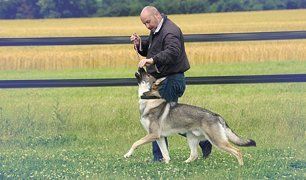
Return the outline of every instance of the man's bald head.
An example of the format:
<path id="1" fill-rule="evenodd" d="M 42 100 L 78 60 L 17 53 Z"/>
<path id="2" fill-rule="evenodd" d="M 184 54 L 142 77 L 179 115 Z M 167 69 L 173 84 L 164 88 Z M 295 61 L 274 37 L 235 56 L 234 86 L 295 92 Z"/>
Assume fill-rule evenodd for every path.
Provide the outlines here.
<path id="1" fill-rule="evenodd" d="M 145 7 L 144 7 L 140 14 L 140 18 L 143 24 L 150 30 L 155 30 L 157 27 L 162 18 L 161 14 L 160 13 L 155 7 L 151 6 L 147 6 Z"/>
<path id="2" fill-rule="evenodd" d="M 141 12 L 140 16 L 145 15 L 156 15 L 161 14 L 159 12 L 155 7 L 151 6 L 147 6 L 143 8 Z"/>

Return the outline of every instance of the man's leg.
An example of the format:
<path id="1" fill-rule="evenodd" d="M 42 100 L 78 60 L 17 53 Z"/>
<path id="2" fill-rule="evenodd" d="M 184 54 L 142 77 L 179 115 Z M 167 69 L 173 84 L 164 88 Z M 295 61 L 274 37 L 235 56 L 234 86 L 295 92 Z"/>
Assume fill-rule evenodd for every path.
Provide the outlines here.
<path id="1" fill-rule="evenodd" d="M 185 90 L 185 78 L 183 73 L 181 74 L 177 74 L 168 76 L 165 80 L 160 83 L 158 89 L 159 93 L 163 99 L 164 99 L 169 103 L 171 107 L 173 107 L 177 104 L 178 100 L 178 98 L 182 96 Z M 154 142 L 152 143 L 153 147 L 153 151 L 154 161 L 160 161 L 162 158 L 162 154 L 156 142 Z M 168 148 L 168 145 L 167 138 L 165 138 L 167 146 Z"/>
<path id="2" fill-rule="evenodd" d="M 158 88 L 158 90 L 162 98 L 166 100 L 167 102 L 171 102 L 174 100 L 172 99 L 176 98 L 176 103 L 178 98 L 175 97 L 173 98 L 173 86 L 172 81 L 167 78 L 165 80 L 161 82 Z M 154 161 L 161 161 L 163 158 L 162 154 L 158 145 L 156 141 L 152 142 L 153 162 Z M 168 147 L 168 142 L 166 136 L 165 139 L 167 147 Z"/>
<path id="3" fill-rule="evenodd" d="M 163 157 L 159 147 L 156 141 L 155 141 L 153 142 L 152 143 L 152 147 L 153 157 L 153 161 L 162 161 Z M 165 139 L 167 147 L 168 147 L 168 143 L 167 138 L 166 136 Z"/>
<path id="4" fill-rule="evenodd" d="M 199 145 L 201 148 L 203 156 L 203 158 L 208 158 L 208 157 L 211 153 L 212 148 L 212 144 L 207 140 L 203 141 L 200 141 Z"/>
<path id="5" fill-rule="evenodd" d="M 208 157 L 211 153 L 212 148 L 212 144 L 207 140 L 203 141 L 201 141 L 200 140 L 199 145 L 201 148 L 203 156 L 203 158 L 208 158 Z M 186 137 L 186 134 L 183 134 L 179 133 L 179 135 Z"/>

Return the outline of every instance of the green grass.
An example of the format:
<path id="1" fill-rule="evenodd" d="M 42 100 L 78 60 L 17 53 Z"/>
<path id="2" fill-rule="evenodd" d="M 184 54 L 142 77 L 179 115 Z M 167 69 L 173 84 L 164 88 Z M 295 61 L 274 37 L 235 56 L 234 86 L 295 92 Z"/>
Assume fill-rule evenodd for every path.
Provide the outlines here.
<path id="1" fill-rule="evenodd" d="M 1 162 L 6 165 L 1 169 L 11 173 L 5 173 L 4 176 L 11 178 L 21 177 L 62 178 L 76 178 L 83 177 L 107 179 L 125 179 L 138 178 L 153 179 L 167 178 L 174 179 L 178 178 L 199 179 L 211 178 L 234 179 L 240 178 L 245 179 L 264 179 L 303 178 L 303 171 L 306 165 L 304 161 L 295 160 L 295 152 L 289 149 L 275 149 L 249 150 L 245 157 L 246 162 L 244 167 L 239 167 L 234 159 L 226 154 L 214 151 L 211 157 L 205 161 L 201 159 L 190 164 L 186 164 L 182 162 L 188 150 L 182 149 L 177 149 L 171 152 L 174 161 L 169 164 L 155 163 L 150 162 L 150 154 L 146 152 L 142 153 L 137 153 L 137 156 L 127 160 L 123 158 L 121 152 L 103 152 L 103 149 L 98 147 L 76 147 L 43 149 L 38 150 L 34 149 L 12 150 L 0 153 L 3 161 Z M 5 158 L 10 159 L 9 163 Z"/>
<path id="2" fill-rule="evenodd" d="M 305 61 L 295 61 L 273 61 L 257 62 L 215 63 L 210 63 L 202 65 L 191 65 L 191 69 L 186 72 L 186 76 L 210 76 L 235 75 L 268 74 L 282 74 L 305 73 L 306 65 Z M 0 71 L 0 80 L 11 79 L 62 79 L 95 78 L 133 78 L 136 68 L 128 68 L 118 67 L 116 68 L 85 69 L 70 69 L 54 71 L 40 70 L 20 70 L 16 71 L 10 70 L 6 70 Z"/>
<path id="3" fill-rule="evenodd" d="M 139 178 L 148 179 L 184 179 L 222 178 L 231 179 L 305 179 L 306 175 L 306 131 L 306 83 L 282 83 L 277 84 L 214 85 L 205 85 L 189 86 L 180 102 L 201 106 L 221 114 L 235 132 L 244 137 L 248 137 L 256 140 L 258 146 L 254 148 L 240 148 L 244 155 L 245 166 L 239 167 L 235 158 L 214 148 L 211 157 L 206 160 L 200 159 L 194 163 L 186 164 L 182 162 L 189 157 L 189 151 L 185 139 L 179 136 L 169 137 L 171 161 L 169 165 L 151 162 L 151 145 L 146 145 L 138 149 L 130 159 L 124 159 L 123 156 L 134 141 L 146 135 L 139 121 L 137 91 L 137 87 L 75 88 L 43 89 L 0 89 L 0 179 L 5 178 L 36 178 L 40 179 L 51 178 L 58 178 L 123 179 Z M 263 62 L 265 63 L 225 64 L 208 64 L 204 66 L 193 67 L 187 76 L 224 75 L 251 74 L 302 73 L 306 66 L 299 62 Z M 134 69 L 117 69 L 115 70 L 74 70 L 59 72 L 18 72 L 10 71 L 0 72 L 1 79 L 76 78 L 133 77 Z"/>

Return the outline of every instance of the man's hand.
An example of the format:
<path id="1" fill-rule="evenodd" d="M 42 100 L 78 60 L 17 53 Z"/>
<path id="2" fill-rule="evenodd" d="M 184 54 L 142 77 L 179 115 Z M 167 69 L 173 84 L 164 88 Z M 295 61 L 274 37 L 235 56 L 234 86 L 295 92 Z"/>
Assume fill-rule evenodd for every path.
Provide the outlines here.
<path id="1" fill-rule="evenodd" d="M 131 43 L 132 41 L 135 45 L 139 46 L 141 40 L 140 36 L 139 36 L 135 33 L 130 37 Z"/>
<path id="2" fill-rule="evenodd" d="M 154 63 L 153 59 L 151 58 L 149 59 L 144 59 L 140 60 L 139 64 L 138 65 L 139 68 L 143 68 L 144 66 L 148 66 Z"/>

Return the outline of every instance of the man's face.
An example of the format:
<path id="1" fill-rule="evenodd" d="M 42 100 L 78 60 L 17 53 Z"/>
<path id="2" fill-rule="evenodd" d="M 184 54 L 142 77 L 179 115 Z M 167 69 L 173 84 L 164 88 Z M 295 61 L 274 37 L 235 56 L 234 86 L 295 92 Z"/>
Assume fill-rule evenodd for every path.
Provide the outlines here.
<path id="1" fill-rule="evenodd" d="M 146 26 L 146 28 L 152 31 L 156 31 L 155 30 L 157 27 L 159 23 L 158 17 L 155 15 L 153 15 L 149 13 L 145 13 L 141 15 L 141 19 L 142 23 Z"/>

